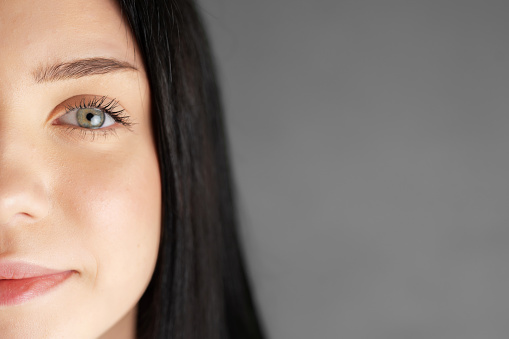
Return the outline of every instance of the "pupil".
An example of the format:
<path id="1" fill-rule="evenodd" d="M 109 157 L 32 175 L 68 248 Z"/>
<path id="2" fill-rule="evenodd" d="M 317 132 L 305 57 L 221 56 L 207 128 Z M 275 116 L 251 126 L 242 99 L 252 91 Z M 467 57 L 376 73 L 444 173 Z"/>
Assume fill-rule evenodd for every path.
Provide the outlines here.
<path id="1" fill-rule="evenodd" d="M 86 116 L 87 120 L 91 121 L 94 116 L 94 114 L 90 113 L 89 112 Z"/>

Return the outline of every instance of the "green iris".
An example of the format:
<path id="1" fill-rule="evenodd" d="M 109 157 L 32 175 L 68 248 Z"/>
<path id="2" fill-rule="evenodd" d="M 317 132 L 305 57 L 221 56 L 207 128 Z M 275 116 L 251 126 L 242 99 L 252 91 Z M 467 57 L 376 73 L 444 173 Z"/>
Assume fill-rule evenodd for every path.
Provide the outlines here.
<path id="1" fill-rule="evenodd" d="M 105 114 L 102 110 L 95 108 L 82 108 L 77 110 L 76 116 L 78 124 L 82 127 L 91 129 L 95 129 L 100 128 L 103 124 L 105 120 Z"/>

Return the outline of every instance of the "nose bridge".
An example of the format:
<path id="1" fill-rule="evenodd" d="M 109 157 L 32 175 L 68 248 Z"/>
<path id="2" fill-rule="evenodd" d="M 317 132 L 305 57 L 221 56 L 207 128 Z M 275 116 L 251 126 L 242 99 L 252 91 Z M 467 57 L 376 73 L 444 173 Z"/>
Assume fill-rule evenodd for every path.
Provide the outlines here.
<path id="1" fill-rule="evenodd" d="M 44 160 L 37 142 L 36 134 L 25 132 L 8 124 L 2 123 L 4 119 L 0 119 L 0 226 L 23 221 L 31 223 L 43 218 L 47 215 L 49 208 L 48 190 L 45 180 Z"/>

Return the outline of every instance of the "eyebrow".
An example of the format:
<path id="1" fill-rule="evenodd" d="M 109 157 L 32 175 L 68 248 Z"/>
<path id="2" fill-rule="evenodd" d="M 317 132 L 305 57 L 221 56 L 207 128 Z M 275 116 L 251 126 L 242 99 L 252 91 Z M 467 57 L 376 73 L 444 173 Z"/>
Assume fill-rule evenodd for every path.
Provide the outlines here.
<path id="1" fill-rule="evenodd" d="M 87 76 L 105 74 L 109 73 L 129 70 L 132 71 L 139 71 L 136 67 L 127 62 L 117 60 L 110 58 L 104 58 L 96 57 L 76 60 L 68 62 L 58 63 L 51 65 L 38 67 L 32 74 L 37 83 L 51 82 L 69 79 L 76 79 Z"/>

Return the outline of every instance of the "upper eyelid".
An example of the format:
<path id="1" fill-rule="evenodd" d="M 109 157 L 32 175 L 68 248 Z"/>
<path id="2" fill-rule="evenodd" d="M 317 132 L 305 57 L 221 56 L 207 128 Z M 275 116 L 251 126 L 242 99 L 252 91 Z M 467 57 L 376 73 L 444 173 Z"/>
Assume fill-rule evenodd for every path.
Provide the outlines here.
<path id="1" fill-rule="evenodd" d="M 79 102 L 80 103 L 66 104 L 65 107 L 67 112 L 75 109 L 84 108 L 97 108 L 106 110 L 107 113 L 112 112 L 116 107 L 120 106 L 118 100 L 114 99 L 110 99 L 106 96 L 99 97 L 97 96 L 93 96 L 93 99 L 86 100 L 84 96 Z M 116 113 L 120 113 L 126 110 L 122 108 L 120 111 L 114 111 Z"/>

